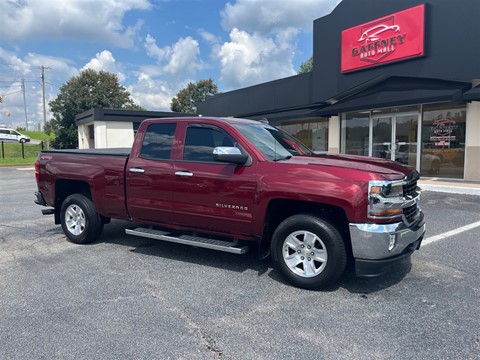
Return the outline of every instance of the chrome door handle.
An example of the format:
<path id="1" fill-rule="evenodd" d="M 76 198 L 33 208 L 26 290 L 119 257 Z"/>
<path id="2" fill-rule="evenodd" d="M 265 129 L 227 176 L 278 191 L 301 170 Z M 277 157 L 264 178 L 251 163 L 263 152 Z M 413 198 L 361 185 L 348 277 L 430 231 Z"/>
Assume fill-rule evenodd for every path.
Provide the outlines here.
<path id="1" fill-rule="evenodd" d="M 192 177 L 193 175 L 193 173 L 186 171 L 177 171 L 179 172 L 175 172 L 176 177 L 177 176 L 186 177 Z"/>
<path id="2" fill-rule="evenodd" d="M 132 173 L 144 173 L 145 171 L 144 169 L 140 168 L 130 168 L 128 171 Z"/>

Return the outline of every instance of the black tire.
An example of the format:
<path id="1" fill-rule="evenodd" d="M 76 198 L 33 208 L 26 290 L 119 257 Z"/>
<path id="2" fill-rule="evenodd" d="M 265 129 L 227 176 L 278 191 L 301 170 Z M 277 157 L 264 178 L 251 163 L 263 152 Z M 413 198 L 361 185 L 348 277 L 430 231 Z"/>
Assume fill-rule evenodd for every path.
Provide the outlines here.
<path id="1" fill-rule="evenodd" d="M 24 139 L 20 139 L 19 141 L 20 143 L 24 143 L 27 141 Z"/>
<path id="2" fill-rule="evenodd" d="M 96 240 L 100 235 L 103 229 L 103 223 L 100 216 L 96 211 L 94 205 L 90 199 L 80 194 L 71 194 L 62 203 L 60 215 L 61 224 L 63 231 L 70 242 L 78 244 L 87 244 Z"/>
<path id="3" fill-rule="evenodd" d="M 289 217 L 278 226 L 273 235 L 271 245 L 272 260 L 277 271 L 279 271 L 288 282 L 297 287 L 315 290 L 322 289 L 335 283 L 342 275 L 346 269 L 347 257 L 345 243 L 340 231 L 329 221 L 314 215 L 300 214 Z M 286 263 L 291 260 L 289 264 Z"/>

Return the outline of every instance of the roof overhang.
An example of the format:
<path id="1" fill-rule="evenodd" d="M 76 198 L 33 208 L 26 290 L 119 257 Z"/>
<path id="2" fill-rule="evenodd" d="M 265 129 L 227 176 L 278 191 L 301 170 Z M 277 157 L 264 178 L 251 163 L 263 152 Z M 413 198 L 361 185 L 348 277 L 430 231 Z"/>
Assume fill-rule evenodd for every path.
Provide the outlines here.
<path id="1" fill-rule="evenodd" d="M 334 98 L 343 99 L 317 112 L 321 116 L 328 116 L 337 115 L 341 113 L 360 110 L 388 107 L 447 101 L 458 102 L 464 101 L 463 94 L 471 87 L 471 83 L 418 78 L 404 77 L 390 77 L 379 82 L 372 82 L 359 87 L 360 91 L 352 92 L 351 96 L 340 94 Z"/>
<path id="2" fill-rule="evenodd" d="M 467 91 L 463 94 L 463 99 L 466 101 L 480 101 L 480 85 L 477 86 Z"/>

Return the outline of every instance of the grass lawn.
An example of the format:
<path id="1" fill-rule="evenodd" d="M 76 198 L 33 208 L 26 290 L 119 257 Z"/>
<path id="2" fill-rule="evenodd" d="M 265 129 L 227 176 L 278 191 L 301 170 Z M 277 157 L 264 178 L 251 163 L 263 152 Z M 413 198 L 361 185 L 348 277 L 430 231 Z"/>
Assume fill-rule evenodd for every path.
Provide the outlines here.
<path id="1" fill-rule="evenodd" d="M 30 165 L 33 165 L 38 157 L 38 153 L 42 150 L 42 144 L 37 144 L 27 143 L 23 144 L 23 154 L 22 151 L 22 144 L 15 142 L 0 142 L 0 166 Z M 44 143 L 48 140 L 48 135 L 44 134 L 47 138 L 39 139 L 43 133 L 31 132 L 25 132 L 25 134 L 32 133 L 33 135 L 28 134 L 32 139 L 44 141 Z"/>
<path id="2" fill-rule="evenodd" d="M 41 141 L 50 141 L 54 139 L 55 137 L 53 134 L 49 135 L 43 132 L 29 131 L 19 131 L 23 134 L 28 136 L 32 139 L 38 140 Z"/>

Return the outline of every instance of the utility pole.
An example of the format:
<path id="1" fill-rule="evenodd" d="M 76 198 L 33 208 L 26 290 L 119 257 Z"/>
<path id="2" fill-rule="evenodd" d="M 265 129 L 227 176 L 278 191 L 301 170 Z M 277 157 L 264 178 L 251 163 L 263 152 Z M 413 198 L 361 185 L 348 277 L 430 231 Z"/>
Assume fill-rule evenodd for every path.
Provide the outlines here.
<path id="1" fill-rule="evenodd" d="M 25 119 L 26 129 L 28 132 L 28 124 L 27 111 L 26 102 L 25 85 L 25 80 L 23 77 L 21 80 L 22 82 L 22 86 L 21 84 L 23 94 L 24 106 Z"/>
<path id="2" fill-rule="evenodd" d="M 43 109 L 43 128 L 45 128 L 46 122 L 46 110 L 45 91 L 45 78 L 44 71 L 49 67 L 41 66 L 42 76 L 41 74 L 42 84 L 42 91 Z"/>

